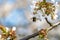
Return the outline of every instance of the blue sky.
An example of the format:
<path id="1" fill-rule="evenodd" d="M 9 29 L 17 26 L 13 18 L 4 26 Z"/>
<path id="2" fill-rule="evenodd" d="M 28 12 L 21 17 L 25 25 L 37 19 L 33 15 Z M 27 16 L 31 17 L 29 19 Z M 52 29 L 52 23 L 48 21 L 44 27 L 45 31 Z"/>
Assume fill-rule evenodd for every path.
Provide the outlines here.
<path id="1" fill-rule="evenodd" d="M 17 1 L 15 0 L 7 0 L 7 3 L 10 4 L 15 3 Z"/>
<path id="2" fill-rule="evenodd" d="M 12 11 L 8 13 L 11 15 L 8 15 L 8 16 L 4 18 L 0 18 L 0 20 L 2 24 L 2 25 L 7 26 L 15 26 L 21 24 L 23 26 L 27 25 L 28 22 L 25 15 L 25 11 L 24 8 L 16 8 L 12 10 L 10 10 Z M 7 2 L 5 3 L 12 4 L 16 2 L 16 0 L 15 0 L 7 0 Z M 3 3 L 5 1 L 1 0 L 0 1 L 0 3 Z"/>
<path id="3" fill-rule="evenodd" d="M 2 20 L 3 25 L 8 26 L 15 26 L 19 24 L 23 25 L 22 26 L 27 24 L 28 22 L 25 16 L 24 9 L 14 9 L 10 12 L 10 16 L 9 14 L 5 19 L 3 17 Z"/>

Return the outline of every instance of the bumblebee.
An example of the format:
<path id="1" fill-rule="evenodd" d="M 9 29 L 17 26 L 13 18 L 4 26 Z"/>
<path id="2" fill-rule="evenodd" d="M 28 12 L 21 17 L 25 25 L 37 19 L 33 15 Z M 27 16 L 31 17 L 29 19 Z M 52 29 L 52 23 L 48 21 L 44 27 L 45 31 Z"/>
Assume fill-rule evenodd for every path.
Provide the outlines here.
<path id="1" fill-rule="evenodd" d="M 36 17 L 33 17 L 33 22 L 36 22 Z"/>

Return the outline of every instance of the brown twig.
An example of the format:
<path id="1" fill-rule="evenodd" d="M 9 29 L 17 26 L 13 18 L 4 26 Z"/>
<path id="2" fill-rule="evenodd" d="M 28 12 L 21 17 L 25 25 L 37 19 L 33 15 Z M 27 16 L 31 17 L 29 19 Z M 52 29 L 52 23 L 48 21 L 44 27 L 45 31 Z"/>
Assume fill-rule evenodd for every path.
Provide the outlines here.
<path id="1" fill-rule="evenodd" d="M 38 36 L 40 31 L 37 32 L 31 35 L 29 35 L 19 40 L 28 40 L 37 36 Z M 51 27 L 49 27 L 48 31 L 52 30 L 53 29 L 59 25 L 60 25 L 60 22 L 56 24 Z"/>
<path id="2" fill-rule="evenodd" d="M 31 35 L 29 35 L 19 40 L 30 40 L 28 39 L 33 38 L 39 35 L 39 32 L 37 32 Z"/>
<path id="3" fill-rule="evenodd" d="M 45 18 L 46 22 L 51 26 L 53 25 L 47 20 L 49 19 Z"/>
<path id="4" fill-rule="evenodd" d="M 59 22 L 54 25 L 49 29 L 47 30 L 49 31 L 58 26 L 59 24 L 60 26 L 60 22 Z"/>

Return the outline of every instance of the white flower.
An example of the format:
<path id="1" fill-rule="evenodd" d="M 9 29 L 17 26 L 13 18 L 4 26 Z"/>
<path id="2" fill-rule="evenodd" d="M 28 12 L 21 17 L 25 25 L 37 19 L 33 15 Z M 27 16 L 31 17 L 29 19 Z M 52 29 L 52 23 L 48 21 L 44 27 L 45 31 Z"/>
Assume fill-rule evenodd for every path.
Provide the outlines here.
<path id="1" fill-rule="evenodd" d="M 9 30 L 9 28 L 7 26 L 6 29 L 7 33 Z"/>
<path id="2" fill-rule="evenodd" d="M 7 40 L 10 40 L 10 37 L 8 37 Z"/>
<path id="3" fill-rule="evenodd" d="M 55 13 L 57 13 L 59 8 L 59 5 L 57 1 L 55 4 L 56 10 L 55 8 Z"/>
<path id="4" fill-rule="evenodd" d="M 13 27 L 12 30 L 15 31 L 16 29 L 16 27 Z"/>
<path id="5" fill-rule="evenodd" d="M 0 37 L 1 39 L 1 34 Z"/>
<path id="6" fill-rule="evenodd" d="M 58 17 L 56 14 L 52 17 L 55 19 Z"/>
<path id="7" fill-rule="evenodd" d="M 58 8 L 56 8 L 54 13 L 58 13 Z"/>
<path id="8" fill-rule="evenodd" d="M 31 7 L 30 5 L 31 9 L 33 9 L 37 6 L 31 5 Z"/>
<path id="9" fill-rule="evenodd" d="M 33 12 L 35 7 L 36 6 L 32 5 L 29 7 L 31 8 L 31 12 Z"/>
<path id="10" fill-rule="evenodd" d="M 32 1 L 33 5 L 34 4 L 38 1 L 33 0 L 35 1 Z"/>
<path id="11" fill-rule="evenodd" d="M 57 6 L 59 6 L 57 1 L 55 4 Z"/>

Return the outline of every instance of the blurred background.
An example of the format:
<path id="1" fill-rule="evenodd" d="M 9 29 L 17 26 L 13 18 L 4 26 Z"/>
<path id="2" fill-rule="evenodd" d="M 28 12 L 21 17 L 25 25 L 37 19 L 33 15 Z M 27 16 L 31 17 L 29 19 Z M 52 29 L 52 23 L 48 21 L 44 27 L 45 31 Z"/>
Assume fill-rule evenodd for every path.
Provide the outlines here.
<path id="1" fill-rule="evenodd" d="M 33 7 L 30 6 L 33 5 L 33 1 L 38 1 L 36 0 L 0 0 L 0 25 L 4 25 L 6 27 L 10 27 L 8 28 L 14 27 L 18 28 L 16 30 L 17 35 L 19 39 L 25 36 L 30 35 L 39 30 L 43 28 L 50 27 L 48 23 L 43 19 L 41 17 L 42 21 L 37 20 L 36 22 L 33 22 L 31 18 L 33 17 L 32 10 L 33 12 Z M 49 34 L 48 37 L 50 40 L 60 40 L 60 30 L 59 32 L 60 28 L 60 27 L 58 27 L 54 29 L 47 34 Z M 58 2 L 59 5 L 57 14 L 58 16 L 59 17 L 55 20 L 53 20 L 49 19 L 49 21 L 53 24 L 59 22 L 60 22 L 60 0 L 53 0 L 53 1 Z M 37 40 L 37 36 L 36 38 L 30 39 L 33 40 Z M 50 2 L 51 2 L 51 0 L 46 0 Z"/>

